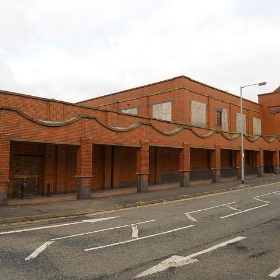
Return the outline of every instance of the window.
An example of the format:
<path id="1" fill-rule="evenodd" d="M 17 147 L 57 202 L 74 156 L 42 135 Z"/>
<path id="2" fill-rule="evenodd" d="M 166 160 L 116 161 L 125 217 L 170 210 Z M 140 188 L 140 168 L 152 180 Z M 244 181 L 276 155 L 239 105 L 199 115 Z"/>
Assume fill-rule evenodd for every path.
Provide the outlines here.
<path id="1" fill-rule="evenodd" d="M 240 113 L 236 113 L 236 132 L 241 133 L 241 115 Z M 242 116 L 243 124 L 243 133 L 246 134 L 246 115 L 243 114 Z"/>
<path id="2" fill-rule="evenodd" d="M 224 109 L 217 108 L 216 111 L 216 126 L 220 126 L 222 127 L 222 131 L 228 131 L 228 110 Z"/>
<path id="3" fill-rule="evenodd" d="M 134 115 L 137 115 L 137 107 L 128 109 L 121 110 L 122 114 L 123 113 Z"/>
<path id="4" fill-rule="evenodd" d="M 222 110 L 218 109 L 216 112 L 216 125 L 218 126 L 222 126 Z"/>
<path id="5" fill-rule="evenodd" d="M 228 110 L 224 109 L 222 109 L 222 129 L 223 131 L 227 131 L 229 130 L 228 127 Z"/>
<path id="6" fill-rule="evenodd" d="M 261 135 L 261 119 L 257 118 L 254 118 L 253 116 L 253 135 Z"/>
<path id="7" fill-rule="evenodd" d="M 163 102 L 165 103 L 154 104 L 153 107 L 153 118 L 169 121 L 171 121 L 171 114 L 172 102 Z"/>
<path id="8" fill-rule="evenodd" d="M 206 104 L 199 102 L 195 101 L 191 101 L 191 123 L 193 126 L 197 126 L 204 127 L 206 126 Z"/>

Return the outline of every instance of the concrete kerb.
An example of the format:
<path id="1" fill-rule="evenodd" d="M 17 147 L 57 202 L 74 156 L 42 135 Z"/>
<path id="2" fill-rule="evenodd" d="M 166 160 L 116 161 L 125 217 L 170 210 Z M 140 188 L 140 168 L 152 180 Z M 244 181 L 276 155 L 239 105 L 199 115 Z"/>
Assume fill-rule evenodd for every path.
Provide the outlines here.
<path id="1" fill-rule="evenodd" d="M 244 189 L 247 189 L 259 187 L 275 183 L 280 183 L 278 182 L 261 182 L 258 184 L 249 185 L 247 184 L 243 185 L 241 184 L 237 186 L 223 189 L 219 189 L 201 193 L 186 194 L 182 194 L 178 196 L 170 197 L 163 199 L 143 201 L 139 201 L 135 203 L 123 205 L 123 206 L 114 207 L 110 209 L 103 209 L 92 211 L 83 211 L 68 213 L 45 214 L 39 215 L 30 216 L 22 217 L 4 218 L 0 219 L 0 226 L 19 223 L 39 221 L 39 220 L 60 219 L 66 219 L 73 218 L 81 216 L 98 214 L 127 209 L 140 207 L 175 201 L 186 200 L 208 195 L 214 195 L 227 192 L 236 191 Z"/>

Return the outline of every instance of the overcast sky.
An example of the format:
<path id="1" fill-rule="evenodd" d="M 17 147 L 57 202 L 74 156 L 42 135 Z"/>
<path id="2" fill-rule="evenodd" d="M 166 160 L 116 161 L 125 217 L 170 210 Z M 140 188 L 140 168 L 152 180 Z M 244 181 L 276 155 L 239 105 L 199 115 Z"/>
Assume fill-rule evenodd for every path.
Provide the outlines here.
<path id="1" fill-rule="evenodd" d="M 256 101 L 258 94 L 274 91 L 280 84 L 280 0 L 122 0 L 0 0 L 0 89 L 71 102 L 75 102 L 183 75 L 217 88 L 239 95 L 240 86 L 266 81 L 268 85 L 261 87 L 251 87 L 243 90 L 244 97 Z"/>

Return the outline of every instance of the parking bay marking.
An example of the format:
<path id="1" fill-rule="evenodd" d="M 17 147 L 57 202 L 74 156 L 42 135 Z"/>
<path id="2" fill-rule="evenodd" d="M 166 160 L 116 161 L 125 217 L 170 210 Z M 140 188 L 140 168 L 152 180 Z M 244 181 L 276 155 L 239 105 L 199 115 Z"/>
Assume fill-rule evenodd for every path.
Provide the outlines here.
<path id="1" fill-rule="evenodd" d="M 229 207 L 230 204 L 233 204 L 237 202 L 230 202 L 228 203 L 227 203 L 211 207 L 206 208 L 193 211 L 185 213 L 186 216 L 192 221 L 197 221 L 191 214 L 200 212 L 205 211 L 211 210 L 217 208 L 227 206 L 225 207 Z"/>
<path id="2" fill-rule="evenodd" d="M 217 208 L 222 207 L 226 207 L 230 209 L 235 211 L 235 213 L 234 213 L 220 217 L 222 219 L 226 218 L 240 214 L 245 213 L 249 211 L 261 208 L 269 205 L 271 203 L 268 201 L 266 201 L 262 199 L 259 198 L 261 197 L 271 195 L 280 195 L 280 192 L 278 191 L 274 191 L 276 192 L 267 193 L 253 197 L 254 200 L 259 201 L 265 203 L 265 204 L 255 207 L 243 210 L 238 209 L 231 206 L 230 205 L 235 203 L 237 202 L 231 202 L 215 206 L 207 208 L 197 210 L 185 213 L 186 217 L 190 219 L 192 221 L 197 222 L 197 221 L 192 215 L 192 214 L 204 211 L 208 211 Z"/>
<path id="3" fill-rule="evenodd" d="M 247 237 L 236 237 L 236 238 L 229 240 L 213 246 L 209 248 L 185 257 L 175 255 L 167 259 L 155 266 L 141 273 L 134 278 L 139 278 L 164 271 L 171 267 L 179 267 L 199 261 L 198 260 L 194 258 L 196 257 L 203 254 L 208 253 L 212 251 L 228 245 L 242 240 L 246 238 Z"/>
<path id="4" fill-rule="evenodd" d="M 150 221 L 145 221 L 132 224 L 127 224 L 122 226 L 118 226 L 116 227 L 103 229 L 94 231 L 88 232 L 72 235 L 62 237 L 54 238 L 46 242 L 42 245 L 39 247 L 27 257 L 24 259 L 27 261 L 35 258 L 42 252 L 50 245 L 56 241 L 81 236 L 97 233 L 102 232 L 128 227 L 132 227 L 141 224 L 152 222 L 156 221 L 154 220 L 148 220 Z"/>
<path id="5" fill-rule="evenodd" d="M 278 191 L 274 191 L 276 192 L 267 193 L 253 197 L 254 200 L 260 201 L 265 203 L 265 204 L 255 207 L 244 210 L 237 210 L 239 211 L 225 216 L 219 217 L 222 219 L 234 216 L 240 214 L 257 209 L 268 206 L 271 203 L 268 201 L 266 201 L 262 199 L 259 198 L 261 197 L 271 195 L 279 195 L 279 193 Z"/>

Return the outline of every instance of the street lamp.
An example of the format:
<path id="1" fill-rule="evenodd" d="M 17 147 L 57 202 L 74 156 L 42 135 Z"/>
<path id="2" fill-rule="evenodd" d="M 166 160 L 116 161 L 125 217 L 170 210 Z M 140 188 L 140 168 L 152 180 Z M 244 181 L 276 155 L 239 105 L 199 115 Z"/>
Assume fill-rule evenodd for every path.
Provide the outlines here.
<path id="1" fill-rule="evenodd" d="M 243 137 L 244 133 L 243 128 L 243 105 L 242 90 L 243 88 L 257 85 L 260 86 L 266 85 L 266 82 L 259 82 L 261 83 L 256 83 L 244 86 L 240 86 L 240 107 L 241 129 L 241 180 L 243 185 L 244 183 L 244 146 Z"/>

